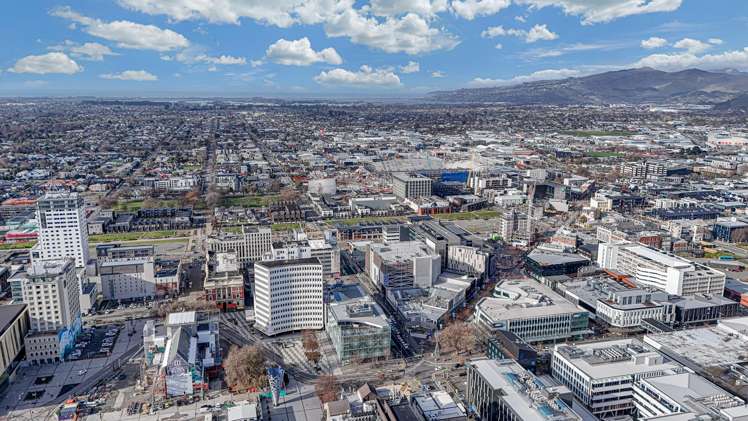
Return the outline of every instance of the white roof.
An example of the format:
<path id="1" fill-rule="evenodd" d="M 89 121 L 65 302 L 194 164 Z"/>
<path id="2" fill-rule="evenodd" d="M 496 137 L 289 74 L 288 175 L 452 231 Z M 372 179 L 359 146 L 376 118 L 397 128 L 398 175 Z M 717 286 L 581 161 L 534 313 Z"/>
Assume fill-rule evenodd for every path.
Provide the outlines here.
<path id="1" fill-rule="evenodd" d="M 194 324 L 196 321 L 196 311 L 186 311 L 184 312 L 171 313 L 168 315 L 167 324 L 169 325 L 173 325 Z"/>

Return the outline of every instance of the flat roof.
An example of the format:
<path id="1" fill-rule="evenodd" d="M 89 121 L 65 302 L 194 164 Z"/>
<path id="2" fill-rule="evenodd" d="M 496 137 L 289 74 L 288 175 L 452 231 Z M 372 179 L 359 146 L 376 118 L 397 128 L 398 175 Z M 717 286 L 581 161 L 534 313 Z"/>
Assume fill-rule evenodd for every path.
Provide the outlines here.
<path id="1" fill-rule="evenodd" d="M 5 332 L 26 308 L 26 304 L 20 303 L 22 304 L 10 304 L 0 305 L 0 336 L 5 333 Z"/>
<path id="2" fill-rule="evenodd" d="M 497 285 L 495 290 L 508 293 L 511 297 L 506 298 L 486 297 L 481 299 L 475 307 L 494 320 L 510 320 L 543 317 L 558 314 L 585 312 L 550 288 L 533 280 L 526 279 L 524 280 L 509 280 Z"/>
<path id="3" fill-rule="evenodd" d="M 625 248 L 628 250 L 639 256 L 666 266 L 674 268 L 685 269 L 693 266 L 693 263 L 685 259 L 663 253 L 645 246 L 639 245 L 636 245 Z"/>
<path id="4" fill-rule="evenodd" d="M 321 264 L 318 258 L 314 257 L 310 258 L 292 259 L 286 260 L 282 260 L 260 261 L 255 263 L 255 267 L 256 265 L 263 266 L 267 268 L 274 268 L 286 266 L 296 265 Z"/>

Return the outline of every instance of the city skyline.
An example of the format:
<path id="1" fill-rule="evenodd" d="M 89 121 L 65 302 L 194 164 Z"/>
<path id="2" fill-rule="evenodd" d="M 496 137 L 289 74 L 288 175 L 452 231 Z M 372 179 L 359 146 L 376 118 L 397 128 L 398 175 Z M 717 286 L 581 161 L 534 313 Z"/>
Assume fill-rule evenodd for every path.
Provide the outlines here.
<path id="1" fill-rule="evenodd" d="M 592 2 L 580 0 L 431 0 L 409 1 L 379 0 L 361 1 L 283 1 L 274 3 L 223 1 L 207 4 L 185 1 L 122 0 L 111 2 L 45 0 L 31 4 L 14 4 L 3 20 L 4 39 L 11 39 L 0 57 L 0 96 L 85 95 L 108 96 L 313 96 L 414 97 L 435 90 L 509 85 L 528 81 L 574 77 L 631 67 L 649 67 L 670 71 L 692 68 L 748 71 L 748 50 L 738 28 L 748 28 L 747 3 L 726 0 L 708 4 L 692 0 L 620 1 Z"/>

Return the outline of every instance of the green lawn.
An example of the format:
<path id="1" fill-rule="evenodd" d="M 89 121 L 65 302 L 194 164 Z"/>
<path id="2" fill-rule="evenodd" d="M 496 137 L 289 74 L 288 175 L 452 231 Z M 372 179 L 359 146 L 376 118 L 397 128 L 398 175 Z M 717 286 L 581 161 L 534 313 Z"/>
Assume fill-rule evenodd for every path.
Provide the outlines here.
<path id="1" fill-rule="evenodd" d="M 249 196 L 229 197 L 225 197 L 222 201 L 221 205 L 225 207 L 240 206 L 238 207 L 252 208 L 263 207 L 267 206 L 279 197 L 276 195 L 266 195 L 262 196 L 256 195 L 247 195 Z"/>
<path id="2" fill-rule="evenodd" d="M 26 242 L 22 242 L 12 243 L 0 244 L 0 250 L 6 250 L 27 249 L 33 247 L 36 243 L 36 241 L 30 241 Z"/>
<path id="3" fill-rule="evenodd" d="M 609 136 L 631 136 L 637 134 L 636 132 L 627 131 L 623 130 L 601 131 L 595 130 L 573 130 L 571 131 L 566 131 L 562 132 L 563 134 L 576 136 L 581 137 L 585 137 L 602 136 L 600 137 Z"/>
<path id="4" fill-rule="evenodd" d="M 402 221 L 406 218 L 402 216 L 372 216 L 370 217 L 358 217 L 343 219 L 338 219 L 329 221 L 330 224 L 334 224 L 339 223 L 346 225 L 355 225 L 361 223 L 369 223 L 392 222 Z"/>
<path id="5" fill-rule="evenodd" d="M 491 210 L 478 210 L 480 211 L 464 212 L 443 214 L 439 214 L 433 215 L 434 218 L 452 221 L 457 220 L 485 219 L 490 219 L 498 217 L 500 214 L 500 212 Z"/>
<path id="6" fill-rule="evenodd" d="M 615 158 L 624 156 L 624 154 L 623 153 L 608 151 L 592 151 L 584 153 L 586 156 L 596 158 Z"/>
<path id="7" fill-rule="evenodd" d="M 123 212 L 133 212 L 143 208 L 145 201 L 143 200 L 132 200 L 130 201 L 120 201 L 112 207 L 113 210 Z M 159 208 L 172 208 L 179 207 L 180 205 L 178 200 L 156 200 L 155 203 L 156 203 L 154 207 Z"/>
<path id="8" fill-rule="evenodd" d="M 300 223 L 276 223 L 271 225 L 271 229 L 274 231 L 290 231 L 295 229 L 299 229 L 302 227 Z"/>
<path id="9" fill-rule="evenodd" d="M 189 231 L 164 230 L 162 231 L 130 232 L 122 233 L 98 234 L 89 236 L 89 242 L 94 243 L 128 241 L 145 240 L 162 239 L 184 237 L 189 237 Z"/>

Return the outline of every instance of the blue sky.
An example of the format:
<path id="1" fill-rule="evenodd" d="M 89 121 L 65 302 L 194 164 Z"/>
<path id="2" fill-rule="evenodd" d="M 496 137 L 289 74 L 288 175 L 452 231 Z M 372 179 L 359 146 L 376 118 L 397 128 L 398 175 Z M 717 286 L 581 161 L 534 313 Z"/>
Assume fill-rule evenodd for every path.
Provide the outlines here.
<path id="1" fill-rule="evenodd" d="M 239 96 L 260 95 L 322 96 L 351 95 L 413 96 L 440 89 L 503 85 L 532 80 L 562 78 L 624 68 L 648 66 L 670 71 L 687 68 L 748 70 L 748 1 L 742 0 L 66 0 L 12 1 L 0 18 L 0 37 L 5 41 L 0 52 L 0 95 L 105 95 L 118 96 L 211 95 Z"/>

